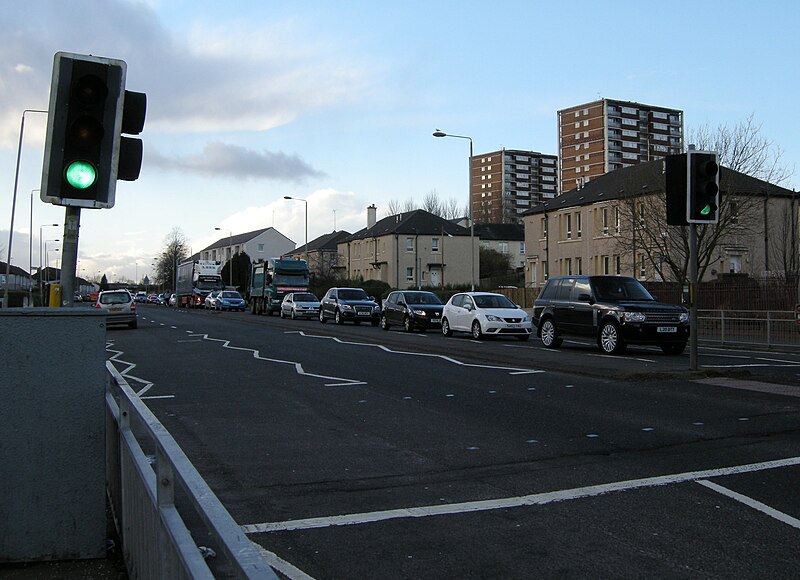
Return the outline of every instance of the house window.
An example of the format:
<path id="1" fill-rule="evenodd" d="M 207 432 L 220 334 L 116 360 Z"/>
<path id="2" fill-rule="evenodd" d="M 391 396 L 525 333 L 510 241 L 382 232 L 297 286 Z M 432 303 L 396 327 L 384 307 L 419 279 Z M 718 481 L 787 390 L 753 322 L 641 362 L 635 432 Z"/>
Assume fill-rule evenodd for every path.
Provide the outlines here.
<path id="1" fill-rule="evenodd" d="M 525 254 L 525 242 L 523 241 L 524 242 L 520 242 L 519 249 L 520 256 Z"/>
<path id="2" fill-rule="evenodd" d="M 645 204 L 640 202 L 638 205 L 639 213 L 639 226 L 644 228 L 645 224 Z"/>
<path id="3" fill-rule="evenodd" d="M 498 244 L 499 248 L 499 252 L 504 255 L 507 255 L 509 250 L 508 246 L 508 242 L 499 242 Z"/>
<path id="4" fill-rule="evenodd" d="M 622 271 L 621 262 L 621 256 L 617 255 L 616 257 L 615 255 L 615 274 L 617 275 L 621 275 Z"/>
<path id="5" fill-rule="evenodd" d="M 406 251 L 409 252 L 413 252 L 414 250 L 414 238 L 412 237 L 407 237 L 406 240 Z"/>
<path id="6" fill-rule="evenodd" d="M 568 240 L 572 238 L 572 224 L 571 215 L 569 214 L 564 215 L 566 223 L 565 222 L 566 238 Z"/>
<path id="7" fill-rule="evenodd" d="M 604 275 L 608 275 L 609 273 L 609 257 L 607 256 L 602 256 L 602 271 Z"/>
<path id="8" fill-rule="evenodd" d="M 439 238 L 432 238 L 431 241 L 431 252 L 439 252 Z"/>
<path id="9" fill-rule="evenodd" d="M 602 221 L 602 236 L 608 236 L 609 232 L 608 213 L 607 208 L 603 207 L 601 211 Z"/>
<path id="10" fill-rule="evenodd" d="M 541 218 L 541 223 L 542 235 L 541 239 L 543 239 L 547 238 L 548 233 L 547 228 L 548 230 L 548 221 L 546 217 Z"/>
<path id="11" fill-rule="evenodd" d="M 265 250 L 265 246 L 263 243 L 259 243 L 258 245 L 257 243 L 257 250 L 259 253 L 263 253 Z"/>
<path id="12" fill-rule="evenodd" d="M 639 277 L 641 278 L 645 278 L 646 274 L 645 261 L 645 256 L 643 253 L 641 256 L 640 254 L 639 265 Z"/>
<path id="13" fill-rule="evenodd" d="M 619 235 L 620 233 L 620 225 L 621 221 L 620 210 L 617 206 L 614 209 L 614 223 L 615 235 Z"/>
<path id="14" fill-rule="evenodd" d="M 583 274 L 582 265 L 582 258 L 577 256 L 576 261 L 577 274 L 581 275 Z"/>
<path id="15" fill-rule="evenodd" d="M 575 213 L 575 222 L 576 226 L 577 238 L 581 238 L 582 236 L 582 219 L 581 214 L 582 213 L 579 212 Z"/>
<path id="16" fill-rule="evenodd" d="M 738 225 L 740 216 L 739 211 L 739 206 L 738 202 L 732 201 L 728 205 L 730 209 L 730 216 L 731 224 Z"/>
<path id="17" fill-rule="evenodd" d="M 542 262 L 542 277 L 543 281 L 545 281 L 549 279 L 549 273 L 548 262 L 544 261 L 546 262 Z"/>
<path id="18" fill-rule="evenodd" d="M 406 270 L 406 281 L 413 281 L 414 279 L 414 275 L 413 268 L 411 267 L 407 267 Z"/>
<path id="19" fill-rule="evenodd" d="M 566 258 L 565 261 L 565 274 L 567 275 L 571 275 L 573 274 L 572 269 L 572 259 L 570 258 Z"/>

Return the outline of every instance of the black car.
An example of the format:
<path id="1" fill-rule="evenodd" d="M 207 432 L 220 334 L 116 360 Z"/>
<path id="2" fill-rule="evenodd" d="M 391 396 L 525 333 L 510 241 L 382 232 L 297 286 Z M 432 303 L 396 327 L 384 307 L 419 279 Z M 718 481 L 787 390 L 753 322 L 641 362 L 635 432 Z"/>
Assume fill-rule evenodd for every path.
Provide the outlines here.
<path id="1" fill-rule="evenodd" d="M 438 296 L 432 292 L 404 290 L 391 292 L 383 302 L 381 317 L 381 327 L 386 331 L 393 325 L 402 325 L 406 332 L 412 332 L 415 328 L 424 331 L 430 328 L 440 329 L 444 305 Z"/>
<path id="2" fill-rule="evenodd" d="M 689 316 L 688 310 L 681 306 L 659 303 L 634 277 L 593 275 L 554 277 L 548 280 L 534 304 L 533 320 L 537 328 L 537 333 L 545 347 L 556 348 L 560 346 L 564 336 L 577 336 L 595 338 L 599 347 L 605 352 L 611 354 L 623 353 L 628 344 L 652 344 L 660 346 L 663 352 L 676 355 L 683 352 L 690 335 Z"/>
<path id="3" fill-rule="evenodd" d="M 361 321 L 368 321 L 374 326 L 378 326 L 380 319 L 380 307 L 374 299 L 366 294 L 362 288 L 335 288 L 328 289 L 328 291 L 320 302 L 319 319 L 324 324 L 328 319 L 332 319 L 338 324 L 342 324 L 346 321 L 351 321 L 358 325 Z"/>

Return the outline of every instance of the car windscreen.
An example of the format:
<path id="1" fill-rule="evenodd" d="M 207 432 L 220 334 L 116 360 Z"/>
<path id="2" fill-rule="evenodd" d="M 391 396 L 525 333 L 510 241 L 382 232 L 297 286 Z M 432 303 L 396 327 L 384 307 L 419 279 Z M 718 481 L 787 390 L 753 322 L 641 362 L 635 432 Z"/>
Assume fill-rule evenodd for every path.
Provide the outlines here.
<path id="1" fill-rule="evenodd" d="M 242 299 L 241 295 L 238 292 L 234 291 L 225 291 L 221 293 L 220 297 L 228 299 Z"/>
<path id="2" fill-rule="evenodd" d="M 344 290 L 339 290 L 338 294 L 338 298 L 344 300 L 368 300 L 368 296 L 363 290 L 353 289 L 346 289 Z"/>
<path id="3" fill-rule="evenodd" d="M 634 301 L 654 301 L 654 299 L 643 285 L 633 278 L 600 277 L 592 280 L 595 296 L 598 300 L 617 301 L 625 300 Z"/>
<path id="4" fill-rule="evenodd" d="M 492 309 L 493 308 L 516 308 L 516 305 L 503 295 L 478 295 L 473 298 L 475 303 L 478 308 Z"/>
<path id="5" fill-rule="evenodd" d="M 319 302 L 317 296 L 311 293 L 300 293 L 296 294 L 295 293 L 293 298 L 295 302 Z"/>
<path id="6" fill-rule="evenodd" d="M 410 293 L 406 293 L 405 296 L 406 303 L 412 305 L 441 305 L 442 302 L 437 295 L 430 293 L 419 293 L 414 292 Z"/>

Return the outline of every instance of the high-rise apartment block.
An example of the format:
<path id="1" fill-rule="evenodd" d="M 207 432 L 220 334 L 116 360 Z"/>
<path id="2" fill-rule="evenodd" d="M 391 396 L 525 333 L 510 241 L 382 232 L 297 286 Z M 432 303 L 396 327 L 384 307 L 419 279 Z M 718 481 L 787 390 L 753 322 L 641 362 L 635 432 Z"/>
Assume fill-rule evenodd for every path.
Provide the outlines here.
<path id="1" fill-rule="evenodd" d="M 603 99 L 558 111 L 559 167 L 559 194 L 582 186 L 593 178 L 617 169 L 683 152 L 683 111 L 631 102 Z"/>
<path id="2" fill-rule="evenodd" d="M 498 151 L 476 155 L 471 158 L 472 208 L 475 222 L 487 224 L 492 223 L 522 223 L 521 214 L 542 201 L 557 196 L 557 156 L 530 151 L 503 149 Z"/>

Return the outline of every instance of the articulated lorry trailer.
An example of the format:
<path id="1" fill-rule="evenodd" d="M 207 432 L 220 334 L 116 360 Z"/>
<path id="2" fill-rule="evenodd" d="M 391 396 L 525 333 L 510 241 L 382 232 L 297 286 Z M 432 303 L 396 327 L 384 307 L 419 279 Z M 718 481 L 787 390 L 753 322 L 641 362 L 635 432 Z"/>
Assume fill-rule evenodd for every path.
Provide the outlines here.
<path id="1" fill-rule="evenodd" d="M 309 285 L 309 270 L 306 260 L 280 257 L 253 264 L 251 273 L 248 297 L 252 313 L 258 315 L 266 312 L 269 316 L 280 310 L 280 305 L 285 295 L 292 292 L 306 292 Z"/>
<path id="2" fill-rule="evenodd" d="M 176 306 L 180 307 L 199 308 L 204 307 L 206 297 L 211 292 L 217 290 L 223 290 L 225 286 L 220 273 L 222 267 L 220 261 L 202 260 L 191 260 L 180 264 L 177 271 Z"/>

